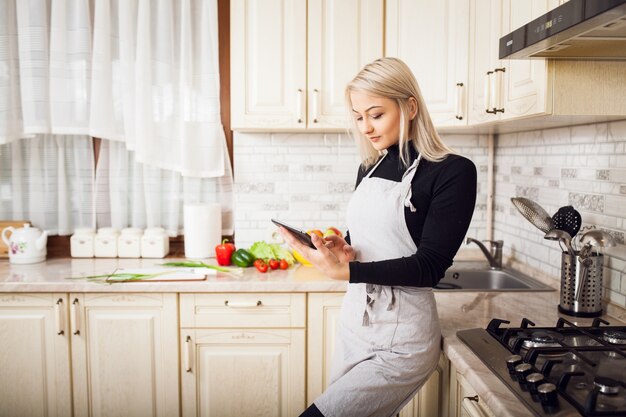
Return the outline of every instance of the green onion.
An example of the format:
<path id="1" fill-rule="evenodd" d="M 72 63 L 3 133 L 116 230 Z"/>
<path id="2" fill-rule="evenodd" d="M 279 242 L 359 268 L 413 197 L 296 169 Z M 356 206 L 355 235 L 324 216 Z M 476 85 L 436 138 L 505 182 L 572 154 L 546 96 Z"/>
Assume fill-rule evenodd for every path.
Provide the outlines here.
<path id="1" fill-rule="evenodd" d="M 200 261 L 185 261 L 183 262 L 168 262 L 160 265 L 166 266 L 177 267 L 200 268 L 207 268 L 216 270 L 222 272 L 229 273 L 234 271 L 232 269 L 211 265 L 206 264 Z"/>
<path id="2" fill-rule="evenodd" d="M 148 274 L 126 273 L 117 273 L 98 275 L 79 277 L 68 277 L 65 279 L 85 279 L 90 281 L 111 283 L 115 282 L 134 281 L 147 279 L 159 276 L 170 272 L 172 271 L 164 271 L 158 273 Z"/>

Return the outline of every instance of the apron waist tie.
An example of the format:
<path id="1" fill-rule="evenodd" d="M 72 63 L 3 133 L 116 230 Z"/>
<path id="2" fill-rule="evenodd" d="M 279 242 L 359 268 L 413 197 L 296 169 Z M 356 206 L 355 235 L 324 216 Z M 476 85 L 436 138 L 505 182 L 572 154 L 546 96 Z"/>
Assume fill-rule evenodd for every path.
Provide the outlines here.
<path id="1" fill-rule="evenodd" d="M 362 324 L 363 327 L 367 327 L 370 326 L 370 319 L 368 309 L 371 309 L 376 299 L 370 296 L 369 294 L 380 294 L 382 289 L 381 286 L 367 284 L 366 291 L 368 294 L 366 297 L 366 304 L 363 315 Z M 395 292 L 393 287 L 390 287 L 391 299 L 387 307 L 387 311 L 393 310 L 396 300 Z"/>

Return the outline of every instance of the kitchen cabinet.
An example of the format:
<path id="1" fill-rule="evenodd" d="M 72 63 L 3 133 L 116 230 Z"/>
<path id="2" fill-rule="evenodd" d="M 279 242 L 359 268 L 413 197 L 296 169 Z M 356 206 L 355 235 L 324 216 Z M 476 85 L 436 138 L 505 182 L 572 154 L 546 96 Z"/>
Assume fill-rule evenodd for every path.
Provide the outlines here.
<path id="1" fill-rule="evenodd" d="M 145 293 L 123 293 L 117 294 L 83 293 L 70 295 L 69 301 L 72 354 L 74 416 L 109 416 L 113 415 L 144 416 L 159 416 L 166 417 L 179 415 L 178 349 L 177 342 L 177 294 Z"/>
<path id="2" fill-rule="evenodd" d="M 177 306 L 175 294 L 42 294 L 1 294 L 0 299 L 0 333 L 3 341 L 0 345 L 0 391 L 3 397 L 0 403 L 0 416 L 73 416 L 147 415 L 168 417 L 179 415 L 177 329 Z"/>
<path id="3" fill-rule="evenodd" d="M 345 85 L 362 66 L 383 55 L 383 0 L 296 0 L 287 2 L 273 1 L 260 2 L 248 0 L 232 0 L 231 5 L 231 114 L 233 130 L 318 130 L 346 129 L 347 119 L 343 93 Z"/>
<path id="4" fill-rule="evenodd" d="M 343 298 L 343 293 L 310 293 L 308 297 L 307 348 L 307 405 L 311 404 L 327 387 L 330 381 L 333 355 L 340 308 Z M 447 415 L 447 395 L 446 390 L 448 379 L 448 361 L 442 353 L 437 369 L 413 399 L 400 412 L 400 417 L 430 417 Z"/>
<path id="5" fill-rule="evenodd" d="M 558 60 L 544 59 L 499 59 L 499 38 L 538 17 L 561 4 L 563 0 L 470 0 L 469 102 L 468 125 L 498 124 L 500 132 L 545 128 L 623 118 L 626 113 L 626 104 L 622 98 L 626 90 L 623 74 L 626 69 L 626 63 L 617 61 Z"/>
<path id="6" fill-rule="evenodd" d="M 397 57 L 405 61 L 415 75 L 435 127 L 462 126 L 467 124 L 468 57 L 469 45 L 468 39 L 469 25 L 469 0 L 444 0 L 435 2 L 424 0 L 386 0 L 386 18 L 385 55 Z"/>
<path id="7" fill-rule="evenodd" d="M 72 412 L 71 374 L 70 359 L 70 333 L 67 306 L 68 298 L 67 294 L 44 293 L 40 294 L 16 294 L 6 293 L 0 295 L 0 397 L 0 416 L 35 417 L 41 416 L 54 417 L 70 416 Z"/>
<path id="8" fill-rule="evenodd" d="M 305 409 L 305 330 L 306 298 L 304 294 L 239 293 L 235 294 L 180 294 L 180 346 L 182 354 L 181 369 L 183 416 L 256 416 L 265 417 L 298 415 Z"/>
<path id="9" fill-rule="evenodd" d="M 474 124 L 526 117 L 533 115 L 544 114 L 551 110 L 548 91 L 548 60 L 500 60 L 498 48 L 500 37 L 545 13 L 559 4 L 559 0 L 470 0 L 470 86 L 469 123 Z"/>
<path id="10" fill-rule="evenodd" d="M 475 390 L 455 368 L 450 364 L 450 394 L 449 398 L 450 404 L 450 417 L 495 417 L 495 415 L 487 406 L 482 398 L 477 394 Z"/>

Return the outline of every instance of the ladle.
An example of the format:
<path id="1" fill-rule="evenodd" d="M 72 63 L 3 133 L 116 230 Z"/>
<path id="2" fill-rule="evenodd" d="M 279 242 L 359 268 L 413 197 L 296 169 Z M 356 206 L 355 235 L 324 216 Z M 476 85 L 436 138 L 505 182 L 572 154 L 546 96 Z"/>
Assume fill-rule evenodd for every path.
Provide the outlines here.
<path id="1" fill-rule="evenodd" d="M 567 253 L 573 256 L 575 253 L 571 245 L 571 241 L 572 239 L 571 235 L 567 232 L 563 230 L 557 229 L 552 229 L 545 234 L 544 239 L 551 240 L 555 240 L 563 243 L 567 249 Z"/>
<path id="2" fill-rule="evenodd" d="M 583 246 L 583 251 L 585 247 L 600 247 L 598 248 L 611 247 L 616 246 L 616 242 L 612 235 L 605 231 L 596 229 L 592 229 L 584 233 L 581 238 L 580 242 Z"/>

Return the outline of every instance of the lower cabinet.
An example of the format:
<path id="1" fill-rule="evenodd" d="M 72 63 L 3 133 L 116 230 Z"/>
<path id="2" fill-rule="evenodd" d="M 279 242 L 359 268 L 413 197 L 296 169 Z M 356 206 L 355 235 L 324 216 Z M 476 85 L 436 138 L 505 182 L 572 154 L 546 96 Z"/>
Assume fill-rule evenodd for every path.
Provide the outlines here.
<path id="1" fill-rule="evenodd" d="M 161 416 L 166 417 L 179 415 L 177 323 L 177 294 L 28 294 L 0 294 L 0 416 Z"/>
<path id="2" fill-rule="evenodd" d="M 450 417 L 495 417 L 495 415 L 487 406 L 483 399 L 479 397 L 475 390 L 455 368 L 452 364 L 450 367 L 450 398 L 449 396 Z"/>
<path id="3" fill-rule="evenodd" d="M 254 417 L 298 416 L 305 409 L 305 314 L 306 294 L 274 294 L 270 293 L 248 294 L 180 294 L 181 319 L 180 346 L 182 356 L 181 369 L 183 417 L 206 416 L 221 417 L 225 416 Z"/>
<path id="4" fill-rule="evenodd" d="M 340 308 L 343 298 L 343 293 L 309 293 L 308 298 L 308 311 L 307 334 L 308 339 L 307 368 L 307 404 L 309 405 L 329 386 L 334 347 Z M 437 369 L 412 400 L 400 412 L 400 417 L 425 417 L 448 416 L 448 409 L 447 392 L 449 377 L 449 361 L 442 353 Z"/>
<path id="5" fill-rule="evenodd" d="M 27 417 L 37 417 L 41 416 L 56 417 L 70 416 L 72 412 L 71 369 L 70 364 L 70 333 L 67 321 L 67 294 L 12 294 L 2 293 L 0 297 L 0 416 Z"/>

